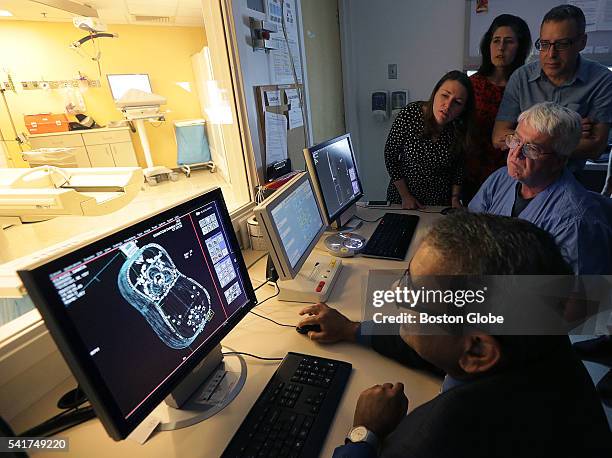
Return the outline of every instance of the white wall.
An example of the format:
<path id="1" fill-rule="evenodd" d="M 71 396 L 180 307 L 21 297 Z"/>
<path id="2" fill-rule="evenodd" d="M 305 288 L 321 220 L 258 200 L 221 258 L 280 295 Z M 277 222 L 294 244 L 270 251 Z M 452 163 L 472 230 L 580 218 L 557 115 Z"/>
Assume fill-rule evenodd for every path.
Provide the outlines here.
<path id="1" fill-rule="evenodd" d="M 434 85 L 446 71 L 462 68 L 465 14 L 465 2 L 456 0 L 341 0 L 340 7 L 341 40 L 343 51 L 343 66 L 346 130 L 351 133 L 356 145 L 361 176 L 367 199 L 384 199 L 389 178 L 384 165 L 384 144 L 392 121 L 377 123 L 371 115 L 371 92 L 378 90 L 408 89 L 410 101 L 428 99 Z M 391 63 L 397 63 L 398 80 L 387 80 L 387 66 Z"/>
<path id="2" fill-rule="evenodd" d="M 337 0 L 308 0 L 302 2 L 302 7 L 305 51 L 308 70 L 308 84 L 310 96 L 310 110 L 312 121 L 312 135 L 315 144 L 345 133 L 341 56 L 340 36 L 338 18 L 338 5 Z"/>
<path id="3" fill-rule="evenodd" d="M 260 143 L 260 135 L 257 122 L 258 117 L 254 86 L 277 84 L 276 77 L 273 70 L 271 53 L 266 53 L 262 51 L 253 51 L 250 38 L 249 17 L 253 17 L 257 19 L 266 19 L 265 14 L 249 9 L 246 0 L 231 0 L 233 13 L 243 86 L 246 103 L 249 128 L 256 164 L 259 171 L 262 166 L 262 157 Z M 292 3 L 297 14 L 298 37 L 303 71 L 302 80 L 308 82 L 304 53 L 301 12 L 301 0 L 284 0 Z M 290 151 L 289 155 L 293 164 L 303 162 L 302 146 L 296 151 Z M 305 92 L 305 101 L 308 121 L 308 88 L 306 83 Z M 309 144 L 313 143 L 309 139 Z"/>

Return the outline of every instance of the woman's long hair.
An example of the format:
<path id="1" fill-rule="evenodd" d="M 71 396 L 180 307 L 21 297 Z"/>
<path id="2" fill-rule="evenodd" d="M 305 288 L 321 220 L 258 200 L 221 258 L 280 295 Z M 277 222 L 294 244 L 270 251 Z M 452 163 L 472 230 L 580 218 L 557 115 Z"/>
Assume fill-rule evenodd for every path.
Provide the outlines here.
<path id="1" fill-rule="evenodd" d="M 463 154 L 470 150 L 475 141 L 475 121 L 474 117 L 475 109 L 475 98 L 473 88 L 470 80 L 465 73 L 458 70 L 454 70 L 447 73 L 438 81 L 433 90 L 429 99 L 425 104 L 423 138 L 431 138 L 438 134 L 440 130 L 435 118 L 433 111 L 433 102 L 436 94 L 443 83 L 450 80 L 459 82 L 467 90 L 467 97 L 463 110 L 459 116 L 448 124 L 454 131 L 455 135 L 455 142 L 453 146 L 453 152 L 456 154 Z"/>
<path id="2" fill-rule="evenodd" d="M 480 42 L 480 52 L 482 57 L 482 61 L 477 73 L 486 76 L 490 76 L 493 72 L 495 68 L 491 60 L 490 44 L 496 30 L 500 27 L 510 27 L 516 36 L 518 43 L 518 48 L 515 57 L 513 61 L 507 70 L 506 78 L 508 78 L 516 69 L 524 64 L 531 50 L 532 42 L 530 31 L 528 26 L 524 20 L 520 17 L 508 14 L 503 14 L 496 17 Z"/>

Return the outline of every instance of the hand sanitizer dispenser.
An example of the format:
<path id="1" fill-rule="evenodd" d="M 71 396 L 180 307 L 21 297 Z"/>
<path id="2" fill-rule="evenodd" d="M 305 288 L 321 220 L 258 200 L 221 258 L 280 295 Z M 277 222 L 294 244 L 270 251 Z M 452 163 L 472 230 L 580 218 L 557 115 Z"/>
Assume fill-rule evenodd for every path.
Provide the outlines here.
<path id="1" fill-rule="evenodd" d="M 389 116 L 389 96 L 387 91 L 374 91 L 371 96 L 372 112 L 375 119 L 379 122 L 383 122 L 387 120 Z"/>
<path id="2" fill-rule="evenodd" d="M 394 118 L 407 104 L 408 102 L 408 91 L 404 90 L 396 90 L 391 93 L 391 113 Z"/>

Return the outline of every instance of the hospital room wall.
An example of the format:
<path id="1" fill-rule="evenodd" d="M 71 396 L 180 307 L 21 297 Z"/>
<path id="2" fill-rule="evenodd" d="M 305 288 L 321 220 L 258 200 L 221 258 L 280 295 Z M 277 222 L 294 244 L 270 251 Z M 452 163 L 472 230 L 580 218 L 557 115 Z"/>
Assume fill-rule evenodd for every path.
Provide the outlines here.
<path id="1" fill-rule="evenodd" d="M 121 25 L 109 25 L 109 32 L 117 33 L 119 38 L 98 40 L 102 55 L 101 59 L 102 75 L 99 75 L 96 62 L 68 48 L 68 44 L 85 36 L 84 32 L 75 28 L 71 23 L 60 23 L 21 21 L 3 21 L 0 30 L 0 83 L 7 80 L 6 71 L 10 72 L 12 79 L 19 86 L 20 81 L 63 80 L 77 78 L 79 71 L 92 80 L 100 80 L 102 87 L 90 88 L 83 94 L 88 114 L 100 125 L 123 118 L 113 102 L 106 78 L 107 73 L 149 73 L 153 91 L 167 98 L 167 104 L 161 108 L 167 111 L 166 122 L 154 125 L 145 123 L 155 165 L 176 166 L 176 145 L 172 121 L 202 117 L 201 110 L 195 87 L 191 56 L 206 45 L 205 29 L 197 27 L 164 27 Z M 23 90 L 17 86 L 17 93 L 7 90 L 6 95 L 18 132 L 26 131 L 23 120 L 23 115 L 49 112 L 64 113 L 64 94 L 62 90 Z M 14 137 L 3 104 L 0 108 L 0 127 L 7 139 Z M 15 166 L 23 166 L 16 143 L 10 142 L 8 147 Z M 145 165 L 144 157 L 137 134 L 133 134 L 132 139 L 141 166 Z"/>
<path id="2" fill-rule="evenodd" d="M 341 35 L 343 55 L 342 63 L 346 126 L 358 153 L 359 167 L 366 197 L 373 200 L 385 198 L 389 177 L 384 162 L 384 147 L 393 119 L 380 122 L 373 117 L 371 105 L 371 96 L 374 91 L 407 90 L 409 102 L 428 99 L 435 84 L 447 71 L 463 68 L 463 56 L 465 17 L 465 2 L 454 0 L 415 0 L 407 1 L 385 0 L 340 0 L 341 12 Z M 388 79 L 388 64 L 397 64 L 397 79 Z"/>

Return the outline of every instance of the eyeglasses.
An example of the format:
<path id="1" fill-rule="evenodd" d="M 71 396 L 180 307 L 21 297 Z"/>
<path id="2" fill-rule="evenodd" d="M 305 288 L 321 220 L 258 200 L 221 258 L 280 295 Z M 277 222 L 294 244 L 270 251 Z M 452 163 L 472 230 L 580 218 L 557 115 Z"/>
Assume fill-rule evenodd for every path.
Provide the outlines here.
<path id="1" fill-rule="evenodd" d="M 528 143 L 523 143 L 517 134 L 508 134 L 505 138 L 505 142 L 509 149 L 512 150 L 520 146 L 520 152 L 522 156 L 534 160 L 538 160 L 545 156 L 555 154 L 551 152 L 546 152 L 539 146 L 534 144 Z"/>
<path id="2" fill-rule="evenodd" d="M 552 47 L 557 51 L 564 51 L 568 49 L 576 42 L 578 37 L 571 39 L 564 39 L 552 42 L 550 41 L 542 41 L 541 39 L 537 39 L 534 46 L 536 50 L 546 52 Z"/>

